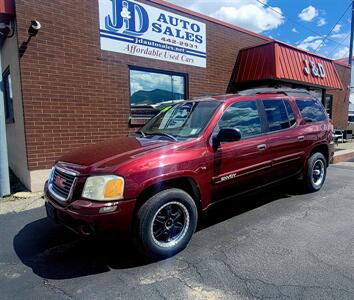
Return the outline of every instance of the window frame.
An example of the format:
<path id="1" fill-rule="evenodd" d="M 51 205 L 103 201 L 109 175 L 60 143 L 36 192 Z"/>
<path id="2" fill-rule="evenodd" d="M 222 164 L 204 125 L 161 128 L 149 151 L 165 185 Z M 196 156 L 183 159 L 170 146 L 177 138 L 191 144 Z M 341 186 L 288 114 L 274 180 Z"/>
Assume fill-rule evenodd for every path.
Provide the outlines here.
<path id="1" fill-rule="evenodd" d="M 3 90 L 4 97 L 4 101 L 5 117 L 7 113 L 8 115 L 5 120 L 6 124 L 14 124 L 15 122 L 14 112 L 13 101 L 13 91 L 11 91 L 12 97 L 11 99 L 10 94 L 10 90 L 8 90 L 12 88 L 12 80 L 11 76 L 10 67 L 7 67 L 2 74 L 2 81 L 4 92 Z M 8 79 L 10 75 L 11 81 L 11 86 L 8 85 Z M 6 80 L 4 79 L 7 78 Z"/>
<path id="2" fill-rule="evenodd" d="M 129 111 L 131 107 L 131 71 L 139 71 L 151 73 L 168 75 L 173 76 L 179 76 L 184 78 L 184 90 L 185 100 L 189 99 L 189 87 L 188 89 L 189 83 L 189 78 L 188 73 L 177 72 L 173 71 L 156 69 L 153 68 L 143 67 L 132 65 L 128 65 L 128 75 L 129 95 Z"/>
<path id="3" fill-rule="evenodd" d="M 287 131 L 288 130 L 290 130 L 296 127 L 298 121 L 290 99 L 282 98 L 265 98 L 257 101 L 261 102 L 260 103 L 261 109 L 263 116 L 266 129 L 266 130 L 265 134 L 269 135 L 270 134 Z M 286 112 L 289 124 L 289 127 L 284 129 L 280 129 L 275 131 L 271 131 L 269 128 L 269 123 L 267 118 L 267 114 L 265 108 L 263 104 L 263 101 L 267 101 L 269 100 L 275 100 L 282 101 Z M 286 100 L 289 103 L 294 115 L 295 119 L 295 123 L 292 125 L 291 125 L 288 111 L 287 110 L 285 103 Z"/>

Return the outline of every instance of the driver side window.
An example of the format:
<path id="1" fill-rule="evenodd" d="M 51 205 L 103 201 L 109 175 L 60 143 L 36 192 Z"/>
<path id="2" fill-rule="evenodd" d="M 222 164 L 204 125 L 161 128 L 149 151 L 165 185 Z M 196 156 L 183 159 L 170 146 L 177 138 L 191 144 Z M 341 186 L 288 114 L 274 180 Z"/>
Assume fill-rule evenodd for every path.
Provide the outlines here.
<path id="1" fill-rule="evenodd" d="M 226 128 L 236 128 L 240 130 L 241 134 L 241 139 L 247 138 L 259 135 L 262 133 L 261 125 L 261 121 L 257 107 L 256 101 L 241 101 L 235 103 L 228 107 L 219 121 L 218 124 L 219 129 Z"/>

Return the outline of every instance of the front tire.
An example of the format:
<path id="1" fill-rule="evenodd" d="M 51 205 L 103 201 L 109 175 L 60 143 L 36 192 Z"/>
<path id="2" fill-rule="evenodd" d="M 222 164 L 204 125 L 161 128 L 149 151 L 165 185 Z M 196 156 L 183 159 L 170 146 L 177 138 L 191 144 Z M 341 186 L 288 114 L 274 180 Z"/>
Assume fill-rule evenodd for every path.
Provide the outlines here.
<path id="1" fill-rule="evenodd" d="M 136 239 L 139 249 L 147 256 L 153 259 L 160 259 L 170 257 L 181 251 L 186 247 L 195 231 L 197 224 L 198 214 L 196 206 L 194 201 L 189 194 L 179 189 L 172 188 L 159 192 L 147 200 L 138 211 L 135 223 L 135 229 Z"/>
<path id="2" fill-rule="evenodd" d="M 308 192 L 314 192 L 319 191 L 322 187 L 325 181 L 326 176 L 327 166 L 326 160 L 322 153 L 318 152 L 312 155 L 309 159 L 307 165 L 307 171 L 306 176 L 304 179 L 304 186 Z"/>

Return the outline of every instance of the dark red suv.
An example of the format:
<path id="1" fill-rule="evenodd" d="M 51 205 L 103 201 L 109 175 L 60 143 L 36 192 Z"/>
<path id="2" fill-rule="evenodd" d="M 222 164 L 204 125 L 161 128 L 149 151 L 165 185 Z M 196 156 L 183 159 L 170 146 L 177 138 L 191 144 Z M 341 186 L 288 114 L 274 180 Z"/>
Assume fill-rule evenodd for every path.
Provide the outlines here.
<path id="1" fill-rule="evenodd" d="M 209 97 L 179 103 L 164 109 L 133 136 L 113 140 L 86 147 L 63 157 L 56 163 L 45 186 L 46 209 L 49 217 L 84 236 L 98 231 L 119 230 L 133 235 L 139 246 L 146 255 L 155 258 L 171 256 L 186 247 L 196 228 L 198 216 L 219 201 L 235 197 L 244 192 L 254 190 L 282 180 L 293 178 L 300 181 L 311 192 L 321 189 L 326 177 L 326 169 L 333 155 L 332 126 L 321 103 L 306 93 L 295 90 L 247 90 L 241 94 Z"/>

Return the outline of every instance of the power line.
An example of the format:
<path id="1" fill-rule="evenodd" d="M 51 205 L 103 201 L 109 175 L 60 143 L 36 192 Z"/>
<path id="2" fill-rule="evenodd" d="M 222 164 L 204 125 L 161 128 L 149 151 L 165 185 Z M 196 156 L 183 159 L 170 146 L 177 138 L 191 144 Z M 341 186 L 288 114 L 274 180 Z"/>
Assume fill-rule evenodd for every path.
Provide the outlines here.
<path id="1" fill-rule="evenodd" d="M 337 45 L 328 56 L 331 57 L 333 53 L 337 50 L 339 46 L 343 45 L 342 43 L 351 35 L 350 31 L 343 40 L 339 43 Z"/>
<path id="2" fill-rule="evenodd" d="M 288 20 L 304 28 L 310 32 L 317 35 L 317 36 L 321 36 L 322 34 L 319 33 L 304 25 L 288 17 L 287 18 Z M 280 15 L 284 18 L 286 17 L 281 13 L 269 5 L 259 0 L 255 0 L 264 6 L 267 7 L 276 13 Z M 339 42 L 332 39 L 327 38 L 328 41 L 331 41 L 335 43 L 339 43 Z M 343 45 L 342 43 L 341 45 Z"/>
<path id="3" fill-rule="evenodd" d="M 333 26 L 326 36 L 322 39 L 322 41 L 318 47 L 314 50 L 314 52 L 318 52 L 316 51 L 323 45 L 325 41 L 334 29 L 336 26 L 346 14 L 348 10 L 352 5 L 352 4 L 351 2 L 347 8 L 346 8 L 344 12 L 338 20 Z"/>

